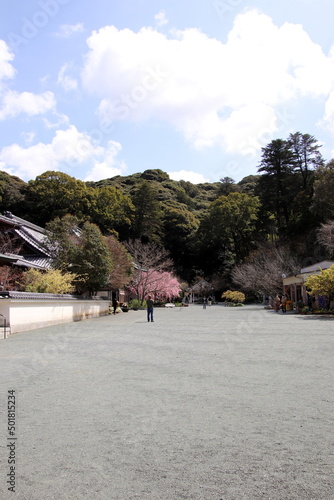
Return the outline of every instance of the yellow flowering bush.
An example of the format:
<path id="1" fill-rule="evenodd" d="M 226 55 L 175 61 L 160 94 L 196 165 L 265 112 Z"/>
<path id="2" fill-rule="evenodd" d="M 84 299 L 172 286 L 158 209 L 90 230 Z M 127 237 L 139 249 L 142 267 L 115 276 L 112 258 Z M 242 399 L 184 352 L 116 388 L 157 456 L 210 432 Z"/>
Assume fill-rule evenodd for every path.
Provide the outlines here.
<path id="1" fill-rule="evenodd" d="M 234 291 L 228 290 L 224 292 L 221 297 L 228 301 L 230 301 L 234 303 L 242 303 L 245 301 L 245 297 L 246 298 L 244 293 L 238 291 Z"/>
<path id="2" fill-rule="evenodd" d="M 23 274 L 22 282 L 24 291 L 28 292 L 49 293 L 63 294 L 64 293 L 70 293 L 74 291 L 73 281 L 77 276 L 68 272 L 61 272 L 60 270 L 50 269 L 44 272 L 31 268 Z"/>

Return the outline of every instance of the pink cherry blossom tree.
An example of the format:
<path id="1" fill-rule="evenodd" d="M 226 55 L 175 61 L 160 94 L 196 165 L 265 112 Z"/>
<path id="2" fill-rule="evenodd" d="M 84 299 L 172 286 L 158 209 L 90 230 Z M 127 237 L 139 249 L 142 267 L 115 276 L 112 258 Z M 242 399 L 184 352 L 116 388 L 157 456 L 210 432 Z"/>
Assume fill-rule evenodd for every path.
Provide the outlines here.
<path id="1" fill-rule="evenodd" d="M 135 295 L 142 303 L 148 295 L 152 295 L 156 301 L 158 299 L 162 300 L 166 299 L 170 300 L 179 296 L 181 289 L 181 285 L 177 278 L 169 271 L 157 271 L 153 269 L 143 270 L 145 269 L 137 269 L 134 275 L 129 289 L 131 294 Z"/>
<path id="2" fill-rule="evenodd" d="M 128 288 L 131 295 L 135 296 L 142 303 L 148 295 L 152 295 L 156 299 L 171 299 L 180 295 L 181 289 L 181 284 L 172 272 L 173 263 L 167 250 L 155 243 L 143 243 L 139 240 L 134 240 L 125 245 L 132 256 L 134 264 L 134 271 L 131 282 Z"/>

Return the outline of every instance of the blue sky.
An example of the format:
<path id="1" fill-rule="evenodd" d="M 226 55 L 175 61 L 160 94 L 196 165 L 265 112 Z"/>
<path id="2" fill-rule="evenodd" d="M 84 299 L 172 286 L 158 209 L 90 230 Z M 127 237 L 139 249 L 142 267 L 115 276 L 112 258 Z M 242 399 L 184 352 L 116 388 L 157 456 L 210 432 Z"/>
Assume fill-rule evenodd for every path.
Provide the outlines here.
<path id="1" fill-rule="evenodd" d="M 323 157 L 328 161 L 334 157 L 334 32 L 332 27 L 334 4 L 332 0 L 132 0 L 28 0 L 2 0 L 0 22 L 0 169 L 27 181 L 48 170 L 59 170 L 81 180 L 97 180 L 158 168 L 168 172 L 171 178 L 200 182 L 214 182 L 227 175 L 237 181 L 248 175 L 256 174 L 262 148 L 275 138 L 287 138 L 291 131 L 313 134 L 322 145 Z"/>

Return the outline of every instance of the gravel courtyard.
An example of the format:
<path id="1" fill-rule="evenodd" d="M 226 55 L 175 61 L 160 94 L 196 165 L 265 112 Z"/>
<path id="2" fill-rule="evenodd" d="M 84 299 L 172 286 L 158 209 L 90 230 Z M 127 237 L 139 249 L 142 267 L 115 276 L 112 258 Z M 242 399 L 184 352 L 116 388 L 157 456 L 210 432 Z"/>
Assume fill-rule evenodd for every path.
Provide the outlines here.
<path id="1" fill-rule="evenodd" d="M 182 500 L 329 500 L 334 498 L 333 352 L 334 340 L 334 319 L 271 312 L 258 305 L 233 308 L 214 305 L 205 310 L 200 306 L 193 305 L 187 308 L 155 309 L 155 323 L 147 323 L 145 311 L 135 311 L 17 334 L 0 341 L 1 382 L 0 499 L 33 500 Z M 7 421 L 7 402 L 9 390 L 16 390 L 15 493 L 8 490 L 9 456 Z"/>

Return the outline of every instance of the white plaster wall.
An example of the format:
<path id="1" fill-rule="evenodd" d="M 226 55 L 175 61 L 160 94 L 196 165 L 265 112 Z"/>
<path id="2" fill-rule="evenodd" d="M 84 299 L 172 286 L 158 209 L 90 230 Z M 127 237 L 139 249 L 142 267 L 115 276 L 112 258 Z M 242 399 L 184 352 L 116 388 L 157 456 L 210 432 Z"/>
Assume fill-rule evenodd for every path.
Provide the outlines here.
<path id="1" fill-rule="evenodd" d="M 89 318 L 108 314 L 109 308 L 109 302 L 105 300 L 49 300 L 2 299 L 0 302 L 0 312 L 6 319 L 8 324 L 10 324 L 10 334 L 40 328 L 51 325 L 83 320 Z M 0 338 L 3 338 L 3 330 L 1 327 Z"/>

